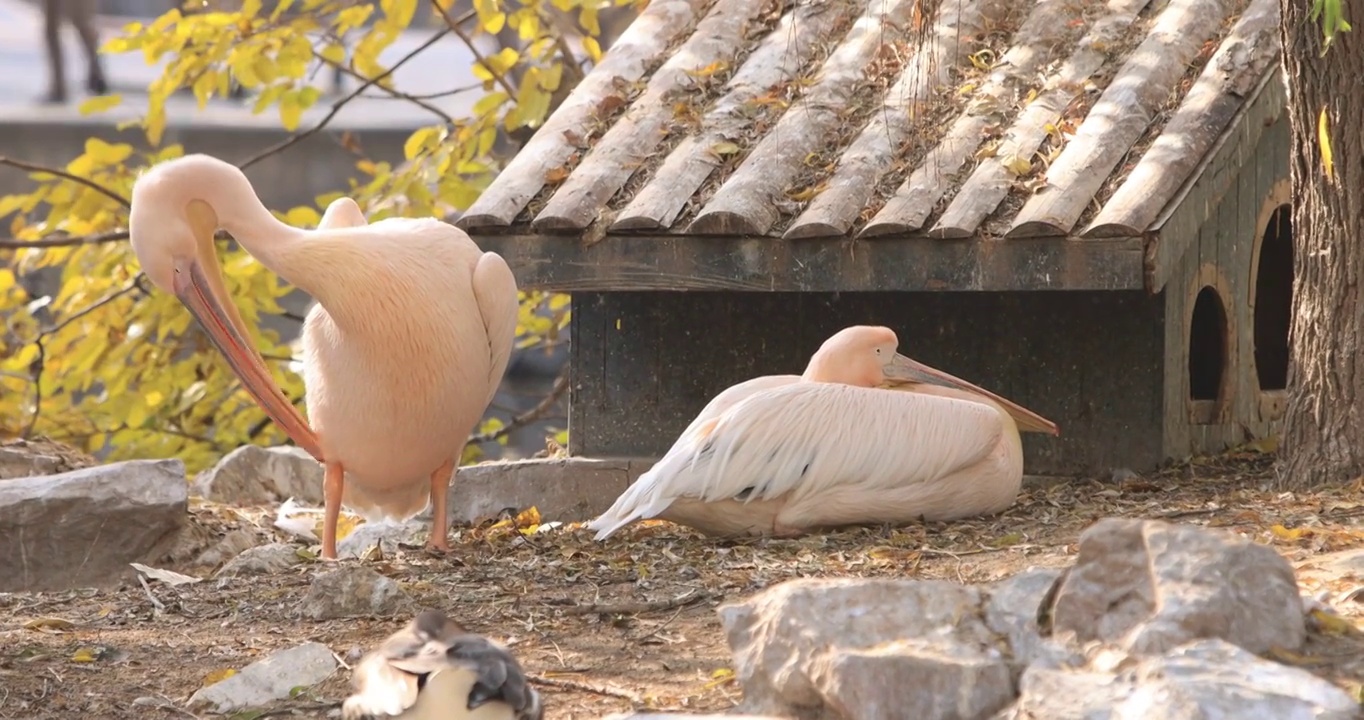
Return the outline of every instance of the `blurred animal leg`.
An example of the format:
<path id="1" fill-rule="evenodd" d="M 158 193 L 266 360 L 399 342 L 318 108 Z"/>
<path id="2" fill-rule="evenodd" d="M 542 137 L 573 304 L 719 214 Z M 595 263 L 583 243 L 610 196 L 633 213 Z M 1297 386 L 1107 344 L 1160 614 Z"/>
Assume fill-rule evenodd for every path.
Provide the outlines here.
<path id="1" fill-rule="evenodd" d="M 445 552 L 450 552 L 447 536 L 448 532 L 448 518 L 447 505 L 449 485 L 454 469 L 454 459 L 449 459 L 432 474 L 430 480 L 430 496 L 433 520 L 430 538 L 427 544 L 427 549 Z"/>
<path id="2" fill-rule="evenodd" d="M 322 559 L 327 560 L 336 560 L 336 535 L 342 495 L 344 478 L 344 468 L 339 462 L 327 462 L 325 466 L 324 485 L 324 522 L 322 546 Z"/>

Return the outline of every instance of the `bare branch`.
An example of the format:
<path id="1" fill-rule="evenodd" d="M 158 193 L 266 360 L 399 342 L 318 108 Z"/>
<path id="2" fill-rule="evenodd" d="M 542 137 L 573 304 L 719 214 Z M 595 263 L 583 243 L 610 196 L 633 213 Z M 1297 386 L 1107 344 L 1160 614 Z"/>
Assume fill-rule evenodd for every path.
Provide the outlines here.
<path id="1" fill-rule="evenodd" d="M 49 238 L 27 241 L 10 238 L 0 239 L 0 249 L 16 249 L 67 247 L 91 244 L 100 244 L 127 240 L 130 236 L 128 230 L 118 230 L 93 235 Z"/>
<path id="2" fill-rule="evenodd" d="M 482 64 L 507 93 L 509 98 L 514 99 L 517 95 L 515 90 L 504 76 L 493 68 L 474 44 L 468 34 L 460 27 L 461 21 L 451 18 L 440 5 L 439 0 L 431 0 L 433 6 L 447 24 L 451 32 L 455 33 L 468 48 L 478 62 Z"/>
<path id="3" fill-rule="evenodd" d="M 380 85 L 379 88 L 388 94 L 387 98 L 381 96 L 363 95 L 359 97 L 374 99 L 392 99 L 408 101 L 441 118 L 447 123 L 453 125 L 455 121 L 452 117 L 439 108 L 426 102 L 420 97 L 404 93 L 397 90 Z M 315 57 L 325 64 L 362 82 L 368 80 L 363 75 L 344 65 L 333 61 L 314 51 Z M 459 91 L 480 87 L 477 84 Z"/>
<path id="4" fill-rule="evenodd" d="M 497 440 L 519 429 L 536 421 L 542 417 L 549 411 L 568 388 L 569 380 L 568 366 L 566 366 L 557 378 L 550 392 L 536 406 L 524 413 L 515 417 L 503 427 L 495 431 L 470 436 L 468 442 L 475 444 Z"/>
<path id="5" fill-rule="evenodd" d="M 145 276 L 139 272 L 129 283 L 55 325 L 41 331 L 34 340 L 37 350 L 37 356 L 29 367 L 34 386 L 34 409 L 24 433 L 25 438 L 31 437 L 41 416 L 43 400 L 43 378 L 46 356 L 45 340 L 50 336 L 136 289 L 141 289 L 140 282 Z"/>
<path id="6" fill-rule="evenodd" d="M 340 111 L 344 106 L 362 94 L 365 90 L 386 78 L 407 62 L 433 45 L 449 33 L 449 29 L 441 31 L 397 61 L 394 65 L 383 73 L 367 80 L 350 93 L 333 104 L 330 112 L 315 125 L 302 133 L 295 133 L 288 138 L 267 148 L 239 164 L 238 167 L 243 170 L 258 162 L 282 151 L 322 130 Z"/>
<path id="7" fill-rule="evenodd" d="M 0 164 L 31 172 L 39 172 L 53 175 L 83 185 L 112 199 L 125 208 L 130 208 L 130 201 L 124 197 L 95 181 L 61 170 L 0 155 Z"/>

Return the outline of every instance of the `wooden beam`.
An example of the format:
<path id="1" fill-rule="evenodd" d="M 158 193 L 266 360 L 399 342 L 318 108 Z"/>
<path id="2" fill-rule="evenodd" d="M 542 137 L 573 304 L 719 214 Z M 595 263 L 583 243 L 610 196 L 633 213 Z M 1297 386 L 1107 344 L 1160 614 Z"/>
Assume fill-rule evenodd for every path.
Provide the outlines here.
<path id="1" fill-rule="evenodd" d="M 1263 134 L 1282 118 L 1286 105 L 1286 96 L 1279 69 L 1276 63 L 1268 68 L 1258 86 L 1193 175 L 1154 223 L 1150 231 L 1157 237 L 1152 241 L 1148 263 L 1148 292 L 1157 293 L 1163 289 L 1190 245 L 1197 240 L 1200 229 L 1229 190 L 1235 187 L 1235 180 L 1243 165 L 1249 162 L 1272 162 L 1259 157 L 1258 147 Z M 1265 148 L 1264 152 L 1289 153 L 1287 145 Z"/>
<path id="2" fill-rule="evenodd" d="M 714 290 L 770 292 L 1121 290 L 1145 289 L 1144 241 L 1138 238 L 1108 239 L 1103 241 L 1056 238 L 1007 240 L 932 240 L 924 238 L 883 238 L 872 242 L 850 239 L 793 242 L 771 237 L 743 238 L 674 235 L 610 236 L 590 244 L 563 235 L 472 235 L 481 248 L 501 254 L 511 266 L 521 288 L 557 291 Z"/>

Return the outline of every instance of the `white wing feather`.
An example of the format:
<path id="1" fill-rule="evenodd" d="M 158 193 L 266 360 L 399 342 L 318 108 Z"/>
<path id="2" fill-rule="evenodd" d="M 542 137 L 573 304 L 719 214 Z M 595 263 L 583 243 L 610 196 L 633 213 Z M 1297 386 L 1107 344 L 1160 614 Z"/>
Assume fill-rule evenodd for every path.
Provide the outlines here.
<path id="1" fill-rule="evenodd" d="M 680 496 L 706 502 L 731 499 L 771 499 L 789 494 L 791 501 L 848 482 L 872 489 L 932 481 L 979 461 L 999 442 L 1004 426 L 997 410 L 982 403 L 931 395 L 854 387 L 840 384 L 799 382 L 781 385 L 747 395 L 720 412 L 718 421 L 708 434 L 702 431 L 705 424 L 699 417 L 662 460 L 641 477 L 604 514 L 589 525 L 601 540 L 633 520 L 657 516 Z"/>
<path id="2" fill-rule="evenodd" d="M 693 456 L 692 448 L 697 445 L 700 428 L 746 398 L 770 389 L 796 383 L 802 379 L 800 375 L 774 375 L 755 378 L 731 386 L 713 398 L 680 435 L 668 452 L 657 463 L 626 490 L 606 512 L 587 524 L 588 528 L 597 531 L 597 539 L 603 539 L 634 520 L 655 515 L 671 503 L 671 497 L 659 504 L 660 498 L 654 491 L 659 476 L 672 476 L 676 471 L 671 469 L 687 463 Z"/>

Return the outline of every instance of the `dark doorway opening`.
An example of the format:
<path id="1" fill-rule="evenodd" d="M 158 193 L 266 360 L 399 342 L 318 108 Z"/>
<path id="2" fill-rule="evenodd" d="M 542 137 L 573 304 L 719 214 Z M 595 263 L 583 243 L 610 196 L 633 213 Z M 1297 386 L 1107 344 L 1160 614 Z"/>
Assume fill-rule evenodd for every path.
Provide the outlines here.
<path id="1" fill-rule="evenodd" d="M 1275 209 L 1268 220 L 1262 236 L 1256 279 L 1254 325 L 1255 360 L 1260 390 L 1282 390 L 1286 388 L 1289 363 L 1289 337 L 1292 305 L 1293 273 L 1293 237 L 1290 204 L 1284 204 Z"/>
<path id="2" fill-rule="evenodd" d="M 1189 341 L 1189 355 L 1188 368 L 1191 399 L 1197 401 L 1214 401 L 1220 398 L 1227 355 L 1227 315 L 1221 298 L 1213 287 L 1207 285 L 1201 289 L 1196 298 L 1193 311 Z"/>

